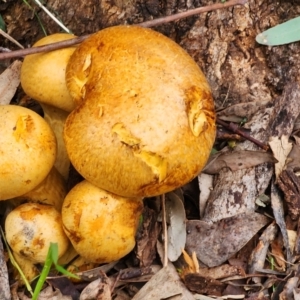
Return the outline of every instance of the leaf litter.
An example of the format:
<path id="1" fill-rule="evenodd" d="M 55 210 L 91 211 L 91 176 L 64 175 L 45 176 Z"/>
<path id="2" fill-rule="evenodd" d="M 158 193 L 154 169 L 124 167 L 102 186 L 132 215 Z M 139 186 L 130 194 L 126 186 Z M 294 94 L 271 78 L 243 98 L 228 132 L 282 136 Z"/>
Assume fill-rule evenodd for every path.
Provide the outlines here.
<path id="1" fill-rule="evenodd" d="M 119 267 L 117 261 L 112 268 L 116 273 L 108 277 L 100 270 L 94 269 L 80 272 L 84 282 L 89 278 L 93 280 L 76 297 L 76 283 L 66 291 L 70 295 L 73 288 L 73 297 L 61 294 L 62 285 L 69 286 L 68 279 L 47 280 L 49 285 L 40 295 L 40 299 L 95 299 L 112 299 L 112 295 L 122 295 L 125 286 L 135 286 L 139 282 L 145 285 L 138 289 L 132 299 L 162 299 L 170 297 L 177 299 L 197 299 L 196 295 L 205 295 L 222 296 L 228 290 L 232 292 L 233 288 L 225 279 L 230 278 L 244 279 L 250 276 L 253 282 L 252 289 L 257 290 L 255 284 L 262 283 L 264 278 L 273 278 L 273 284 L 277 283 L 280 277 L 294 272 L 291 267 L 294 262 L 293 252 L 299 253 L 299 230 L 288 230 L 286 226 L 286 212 L 283 204 L 285 200 L 288 214 L 293 222 L 298 219 L 300 206 L 300 182 L 293 170 L 299 170 L 297 137 L 295 142 L 290 138 L 293 132 L 293 125 L 300 111 L 295 102 L 299 95 L 299 86 L 288 87 L 282 97 L 278 100 L 282 104 L 269 111 L 269 122 L 264 134 L 259 129 L 257 137 L 268 139 L 273 153 L 258 150 L 248 141 L 241 142 L 237 149 L 224 148 L 216 154 L 212 155 L 203 172 L 198 178 L 199 190 L 199 215 L 203 216 L 202 220 L 187 220 L 186 211 L 188 204 L 184 195 L 185 188 L 166 194 L 166 214 L 168 247 L 167 247 L 169 262 L 166 267 L 157 269 L 154 264 L 162 262 L 162 258 L 157 261 L 157 251 L 165 251 L 162 246 L 158 247 L 157 240 L 164 240 L 164 235 L 161 229 L 159 214 L 161 208 L 157 201 L 149 199 L 150 205 L 146 206 L 142 225 L 137 236 L 137 243 L 135 255 L 139 262 L 139 268 L 129 268 Z M 252 199 L 265 193 L 269 184 L 271 188 L 271 205 L 275 222 L 271 218 L 255 212 L 256 208 Z M 231 263 L 239 261 L 236 257 L 255 237 L 258 243 L 251 252 L 246 263 L 235 265 Z M 280 293 L 285 294 L 297 293 L 294 288 L 298 285 L 297 277 L 290 277 Z M 281 107 L 290 112 L 288 127 L 285 122 L 279 123 L 275 116 L 280 116 Z M 181 259 L 182 271 L 178 273 L 175 267 Z M 18 292 L 18 299 L 31 299 L 24 294 Z M 191 265 L 188 254 L 194 255 L 194 268 Z M 251 134 L 255 137 L 255 124 L 250 125 Z M 271 180 L 274 168 L 276 173 L 276 183 Z M 219 201 L 225 202 L 220 209 L 216 211 Z M 256 186 L 250 187 L 249 182 L 257 182 Z M 188 252 L 182 257 L 183 248 Z M 266 226 L 259 238 L 259 232 Z M 272 266 L 268 261 L 273 257 Z M 262 175 L 263 169 L 267 174 Z M 14 84 L 10 89 L 15 89 Z"/>
<path id="2" fill-rule="evenodd" d="M 48 278 L 48 286 L 42 292 L 39 299 L 129 299 L 210 299 L 222 296 L 222 299 L 242 299 L 251 294 L 247 299 L 299 299 L 299 272 L 297 267 L 300 250 L 300 226 L 299 217 L 300 203 L 299 160 L 300 148 L 299 138 L 294 127 L 300 112 L 299 103 L 300 89 L 298 83 L 287 85 L 281 97 L 276 97 L 271 105 L 269 100 L 231 106 L 218 113 L 225 120 L 240 122 L 246 116 L 247 121 L 244 127 L 258 140 L 269 143 L 273 153 L 260 150 L 247 140 L 242 140 L 234 150 L 224 146 L 217 154 L 212 156 L 204 171 L 197 179 L 200 189 L 197 206 L 199 218 L 190 219 L 191 203 L 184 192 L 185 187 L 166 196 L 167 232 L 163 232 L 159 217 L 161 207 L 157 199 L 147 199 L 141 227 L 137 235 L 137 245 L 134 253 L 104 270 L 102 267 L 81 271 L 82 281 L 72 283 L 68 278 L 58 277 L 54 279 Z M 14 95 L 18 84 L 18 64 L 15 64 L 0 77 L 0 87 L 8 92 L 0 94 L 0 104 L 8 104 Z M 6 292 L 9 287 L 8 282 L 5 256 L 0 256 L 1 284 L 0 298 L 8 299 Z M 263 209 L 254 204 L 261 195 L 269 195 L 272 202 Z M 15 299 L 31 299 L 24 292 L 14 293 L 14 286 L 10 286 Z M 169 260 L 166 266 L 162 268 L 163 256 L 167 250 Z M 168 241 L 166 249 L 161 244 L 166 236 Z M 64 284 L 70 289 L 62 293 Z M 71 290 L 79 292 L 70 297 Z M 181 255 L 184 249 L 188 252 Z"/>

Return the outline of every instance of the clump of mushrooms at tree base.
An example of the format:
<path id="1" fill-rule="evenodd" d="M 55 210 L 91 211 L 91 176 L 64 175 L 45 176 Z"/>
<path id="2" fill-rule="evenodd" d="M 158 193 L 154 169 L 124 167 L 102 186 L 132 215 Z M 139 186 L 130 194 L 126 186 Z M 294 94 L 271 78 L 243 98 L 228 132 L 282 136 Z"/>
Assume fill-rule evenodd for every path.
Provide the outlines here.
<path id="1" fill-rule="evenodd" d="M 163 35 L 150 29 L 133 26 L 116 26 L 99 31 L 77 46 L 45 53 L 33 54 L 25 57 L 21 71 L 21 84 L 26 94 L 41 103 L 45 116 L 45 120 L 28 109 L 10 105 L 0 107 L 1 126 L 7 134 L 0 137 L 0 151 L 9 153 L 9 157 L 1 156 L 0 160 L 1 176 L 0 200 L 12 199 L 16 207 L 8 216 L 5 224 L 6 238 L 14 253 L 24 259 L 42 263 L 44 258 L 44 247 L 48 248 L 51 242 L 58 242 L 61 257 L 72 248 L 88 262 L 105 263 L 120 259 L 134 248 L 136 231 L 143 208 L 143 199 L 171 191 L 187 183 L 200 173 L 209 156 L 215 137 L 215 112 L 210 88 L 202 72 L 190 56 L 177 44 Z M 67 193 L 65 183 L 70 162 L 84 179 Z M 56 34 L 40 40 L 35 46 L 71 38 L 69 34 Z M 50 225 L 43 224 L 44 215 L 49 215 Z"/>

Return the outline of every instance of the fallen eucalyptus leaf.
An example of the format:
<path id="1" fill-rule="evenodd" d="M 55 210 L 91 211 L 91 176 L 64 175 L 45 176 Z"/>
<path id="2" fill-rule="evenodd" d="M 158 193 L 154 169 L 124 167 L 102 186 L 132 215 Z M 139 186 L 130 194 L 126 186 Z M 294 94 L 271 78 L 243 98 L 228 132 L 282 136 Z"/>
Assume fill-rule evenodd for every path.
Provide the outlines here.
<path id="1" fill-rule="evenodd" d="M 257 213 L 246 213 L 220 220 L 213 224 L 209 224 L 203 221 L 195 220 L 191 220 L 187 221 L 187 236 L 186 249 L 189 253 L 196 252 L 198 259 L 206 265 L 210 267 L 218 266 L 227 260 L 241 249 L 257 232 L 259 230 L 269 222 L 269 218 Z"/>
<path id="2" fill-rule="evenodd" d="M 163 299 L 194 300 L 194 296 L 190 293 L 182 282 L 174 266 L 170 263 L 165 267 L 163 268 L 152 277 L 139 291 L 133 298 L 132 300 L 151 300 L 155 299 L 159 300 Z"/>
<path id="3" fill-rule="evenodd" d="M 270 138 L 269 143 L 271 149 L 274 155 L 278 162 L 275 165 L 275 169 L 276 179 L 280 175 L 286 164 L 286 161 L 289 154 L 292 149 L 292 143 L 289 142 L 289 137 L 285 135 L 282 135 L 281 138 L 273 136 Z"/>
<path id="4" fill-rule="evenodd" d="M 186 219 L 184 206 L 182 201 L 178 195 L 174 192 L 166 193 L 166 210 L 167 222 L 169 223 L 168 230 L 168 257 L 170 261 L 176 261 L 180 256 L 185 245 L 186 239 L 186 226 L 185 221 Z"/>
<path id="5" fill-rule="evenodd" d="M 274 182 L 272 182 L 271 187 L 271 204 L 275 221 L 276 221 L 276 223 L 279 227 L 281 232 L 284 245 L 284 246 L 286 250 L 286 260 L 288 264 L 289 268 L 290 267 L 292 259 L 292 254 L 289 246 L 289 242 L 285 218 L 284 201 L 282 195 L 279 190 L 277 186 Z"/>
<path id="6" fill-rule="evenodd" d="M 204 215 L 205 208 L 211 192 L 213 188 L 213 176 L 208 174 L 202 173 L 198 176 L 199 189 L 200 187 L 199 203 L 200 217 L 201 219 Z"/>
<path id="7" fill-rule="evenodd" d="M 79 300 L 91 300 L 95 299 L 100 300 L 108 300 L 112 299 L 111 294 L 111 285 L 106 281 L 109 279 L 105 280 L 101 279 L 103 278 L 99 278 L 87 285 L 82 292 L 80 296 Z"/>
<path id="8" fill-rule="evenodd" d="M 204 173 L 211 174 L 218 174 L 222 168 L 229 168 L 232 172 L 237 170 L 250 168 L 260 164 L 269 162 L 273 163 L 278 162 L 271 153 L 262 151 L 253 151 L 239 150 L 231 152 L 230 151 L 219 154 L 219 153 L 212 156 L 203 171 Z"/>
<path id="9" fill-rule="evenodd" d="M 254 114 L 261 108 L 266 106 L 269 102 L 268 100 L 256 100 L 258 101 L 254 101 L 243 103 L 239 103 L 228 107 L 222 110 L 217 113 L 218 117 L 223 120 L 230 121 L 234 122 L 234 118 L 242 118 L 246 117 L 249 118 Z"/>
<path id="10" fill-rule="evenodd" d="M 256 36 L 256 41 L 261 44 L 270 46 L 274 46 L 286 44 L 294 42 L 300 40 L 300 33 L 299 29 L 300 25 L 300 17 L 297 17 L 281 24 L 275 26 L 261 33 Z"/>
<path id="11" fill-rule="evenodd" d="M 249 270 L 248 269 L 249 274 L 254 274 L 260 271 L 262 271 L 265 265 L 266 258 L 270 244 L 275 238 L 278 231 L 278 226 L 273 221 L 264 231 L 261 235 L 258 242 L 256 247 L 252 250 L 251 256 L 248 263 L 249 267 L 248 266 Z M 261 277 L 253 277 L 252 280 L 256 283 L 262 282 L 261 281 Z"/>
<path id="12" fill-rule="evenodd" d="M 0 105 L 8 105 L 15 94 L 15 93 L 20 82 L 20 75 L 21 65 L 22 65 L 21 61 L 15 60 L 0 76 Z"/>

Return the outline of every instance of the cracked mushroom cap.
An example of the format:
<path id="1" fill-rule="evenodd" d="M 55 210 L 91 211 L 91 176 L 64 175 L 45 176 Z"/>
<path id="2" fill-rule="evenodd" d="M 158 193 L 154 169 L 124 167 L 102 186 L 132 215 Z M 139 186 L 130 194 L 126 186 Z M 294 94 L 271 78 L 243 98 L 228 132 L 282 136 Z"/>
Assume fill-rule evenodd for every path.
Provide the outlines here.
<path id="1" fill-rule="evenodd" d="M 62 209 L 62 217 L 63 227 L 76 252 L 88 261 L 96 263 L 106 263 L 118 260 L 128 254 L 135 247 L 135 236 L 143 206 L 142 198 L 130 198 L 130 199 L 115 195 L 99 188 L 84 180 L 73 188 L 67 195 L 64 201 Z"/>
<path id="2" fill-rule="evenodd" d="M 67 85 L 72 96 L 79 105 L 67 118 L 64 134 L 67 151 L 71 161 L 79 173 L 93 184 L 116 194 L 128 197 L 145 196 L 152 196 L 165 193 L 183 185 L 195 177 L 203 168 L 208 158 L 215 139 L 215 116 L 214 105 L 209 85 L 199 67 L 187 53 L 176 43 L 159 33 L 149 29 L 131 26 L 117 26 L 102 30 L 86 40 L 76 49 L 67 67 L 66 75 Z"/>
<path id="3" fill-rule="evenodd" d="M 56 155 L 56 140 L 53 132 L 44 119 L 34 112 L 26 108 L 12 105 L 0 105 L 0 126 L 1 130 L 0 139 L 0 200 L 4 200 L 20 196 L 30 191 L 42 182 L 46 177 L 53 166 Z"/>

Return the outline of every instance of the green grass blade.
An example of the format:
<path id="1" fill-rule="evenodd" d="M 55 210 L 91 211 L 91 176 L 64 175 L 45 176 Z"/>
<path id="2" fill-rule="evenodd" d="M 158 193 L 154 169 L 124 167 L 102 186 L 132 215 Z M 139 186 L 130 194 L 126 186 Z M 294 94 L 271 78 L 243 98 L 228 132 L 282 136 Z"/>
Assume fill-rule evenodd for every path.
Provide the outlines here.
<path id="1" fill-rule="evenodd" d="M 81 279 L 80 277 L 68 271 L 61 266 L 59 265 L 57 265 L 55 266 L 57 271 L 66 276 L 69 277 L 79 280 Z"/>
<path id="2" fill-rule="evenodd" d="M 44 266 L 41 273 L 34 291 L 32 298 L 32 300 L 37 300 L 41 290 L 44 284 L 49 273 L 53 262 L 52 259 L 52 249 L 50 245 L 48 252 L 45 262 Z"/>
<path id="3" fill-rule="evenodd" d="M 30 284 L 24 274 L 17 262 L 16 262 L 8 244 L 5 237 L 2 227 L 0 225 L 1 236 L 2 234 L 3 239 L 7 249 L 10 261 L 12 265 L 16 268 L 22 279 L 28 291 L 31 295 L 33 295 L 33 291 Z"/>
<path id="4" fill-rule="evenodd" d="M 75 279 L 81 279 L 78 276 L 68 271 L 58 264 L 58 247 L 57 243 L 51 243 L 50 246 L 51 247 L 52 261 L 54 264 L 57 271 L 66 276 L 71 277 Z"/>
<path id="5" fill-rule="evenodd" d="M 47 34 L 46 30 L 41 21 L 41 20 L 38 15 L 29 3 L 25 0 L 22 1 L 33 11 L 33 12 L 35 16 L 36 17 L 39 24 L 45 36 L 47 36 Z"/>
<path id="6" fill-rule="evenodd" d="M 51 250 L 51 254 L 52 262 L 56 265 L 57 265 L 58 259 L 58 244 L 56 243 L 52 243 L 51 241 L 50 246 Z"/>

